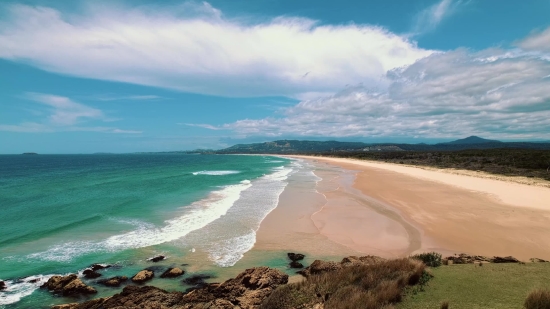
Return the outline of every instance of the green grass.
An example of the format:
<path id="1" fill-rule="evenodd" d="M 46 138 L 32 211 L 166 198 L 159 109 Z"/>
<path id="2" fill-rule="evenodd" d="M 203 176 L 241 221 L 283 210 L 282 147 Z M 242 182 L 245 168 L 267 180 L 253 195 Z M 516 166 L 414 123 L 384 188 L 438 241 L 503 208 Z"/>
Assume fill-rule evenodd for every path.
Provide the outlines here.
<path id="1" fill-rule="evenodd" d="M 512 308 L 516 309 L 522 308 L 528 294 L 535 288 L 550 288 L 550 263 L 528 263 L 524 265 L 518 264 L 486 264 L 479 266 L 471 264 L 444 266 L 430 270 L 434 276 L 428 283 L 423 292 L 414 293 L 409 291 L 402 302 L 395 308 L 400 309 L 439 308 L 442 302 L 448 301 L 450 309 L 468 308 L 466 309 L 489 308 Z"/>

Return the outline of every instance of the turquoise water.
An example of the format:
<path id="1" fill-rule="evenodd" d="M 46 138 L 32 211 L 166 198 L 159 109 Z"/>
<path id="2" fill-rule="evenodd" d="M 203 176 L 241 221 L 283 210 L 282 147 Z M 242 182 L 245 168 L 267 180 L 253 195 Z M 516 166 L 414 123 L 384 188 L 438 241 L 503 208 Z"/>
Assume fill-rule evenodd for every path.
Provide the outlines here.
<path id="1" fill-rule="evenodd" d="M 173 266 L 186 260 L 192 260 L 195 253 L 203 263 L 220 267 L 232 266 L 253 246 L 257 229 L 262 219 L 277 205 L 278 197 L 286 185 L 286 178 L 292 171 L 291 162 L 285 159 L 265 156 L 234 156 L 167 154 L 125 154 L 118 155 L 0 155 L 0 279 L 8 282 L 8 290 L 0 292 L 0 308 L 42 308 L 53 304 L 70 302 L 76 299 L 56 298 L 37 287 L 54 274 L 77 273 L 93 263 L 107 263 L 117 265 L 105 271 L 104 277 L 121 274 L 130 275 L 147 266 L 146 258 L 159 254 L 168 256 L 166 266 Z M 87 281 L 99 290 L 99 296 L 113 291 Z M 32 284 L 31 279 L 40 279 Z"/>

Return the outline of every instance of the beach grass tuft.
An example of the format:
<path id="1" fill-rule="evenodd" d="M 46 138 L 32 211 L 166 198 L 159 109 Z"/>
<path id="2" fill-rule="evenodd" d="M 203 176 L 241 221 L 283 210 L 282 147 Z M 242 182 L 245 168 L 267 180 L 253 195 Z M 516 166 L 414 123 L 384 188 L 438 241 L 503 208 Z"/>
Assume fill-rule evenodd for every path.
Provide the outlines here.
<path id="1" fill-rule="evenodd" d="M 317 304 L 323 304 L 324 308 L 341 309 L 364 308 L 392 308 L 392 304 L 400 302 L 407 287 L 425 284 L 430 277 L 425 271 L 425 264 L 415 259 L 402 258 L 404 259 L 389 260 L 367 265 L 352 266 L 329 272 L 313 275 L 303 282 L 283 286 L 274 291 L 268 299 L 262 304 L 261 309 L 274 309 L 297 308 L 304 306 L 313 306 Z"/>
<path id="2" fill-rule="evenodd" d="M 537 288 L 529 293 L 529 294 L 525 301 L 524 305 L 525 309 L 550 309 L 550 289 L 546 288 Z"/>

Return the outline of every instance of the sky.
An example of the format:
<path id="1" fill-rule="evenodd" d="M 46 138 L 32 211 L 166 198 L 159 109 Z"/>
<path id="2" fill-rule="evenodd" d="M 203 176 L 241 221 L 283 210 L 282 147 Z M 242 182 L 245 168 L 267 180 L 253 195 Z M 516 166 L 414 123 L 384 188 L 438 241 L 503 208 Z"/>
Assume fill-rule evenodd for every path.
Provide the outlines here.
<path id="1" fill-rule="evenodd" d="M 294 0 L 172 1 L 23 1 L 3 0 L 0 4 L 0 154 L 29 152 L 48 153 L 72 153 L 164 151 L 223 148 L 236 144 L 284 139 L 427 143 L 448 141 L 473 135 L 506 141 L 550 140 L 550 0 L 382 0 L 298 1 Z"/>

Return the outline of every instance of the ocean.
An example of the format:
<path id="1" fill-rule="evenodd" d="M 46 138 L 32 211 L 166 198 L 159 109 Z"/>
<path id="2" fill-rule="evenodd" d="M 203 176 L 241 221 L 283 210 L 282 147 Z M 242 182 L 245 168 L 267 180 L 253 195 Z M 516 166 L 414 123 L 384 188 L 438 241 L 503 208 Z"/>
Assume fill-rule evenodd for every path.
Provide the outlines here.
<path id="1" fill-rule="evenodd" d="M 255 233 L 261 222 L 277 205 L 279 196 L 287 184 L 287 178 L 299 168 L 298 162 L 283 158 L 267 156 L 211 155 L 196 155 L 172 153 L 148 154 L 44 155 L 0 155 L 0 280 L 6 281 L 8 289 L 0 292 L 0 308 L 47 308 L 52 305 L 83 300 L 53 296 L 39 287 L 52 275 L 78 273 L 94 263 L 106 263 L 114 266 L 105 270 L 104 278 L 117 275 L 131 276 L 143 268 L 153 266 L 146 259 L 158 255 L 168 256 L 164 265 L 193 269 L 213 269 L 233 266 L 254 246 Z M 152 284 L 172 290 L 182 289 L 180 281 L 160 281 Z M 95 297 L 115 294 L 116 290 L 91 284 L 100 291 Z"/>

